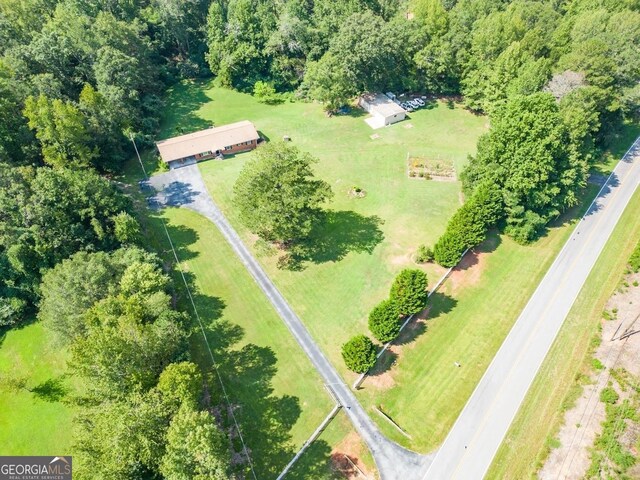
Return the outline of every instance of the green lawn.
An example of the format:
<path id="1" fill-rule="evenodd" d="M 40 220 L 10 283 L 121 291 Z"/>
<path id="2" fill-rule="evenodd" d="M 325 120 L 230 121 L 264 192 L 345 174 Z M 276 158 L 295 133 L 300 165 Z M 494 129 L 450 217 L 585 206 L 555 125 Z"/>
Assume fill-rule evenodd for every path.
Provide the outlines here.
<path id="1" fill-rule="evenodd" d="M 329 221 L 313 237 L 314 249 L 302 271 L 287 271 L 276 268 L 277 256 L 268 254 L 254 245 L 255 239 L 241 226 L 233 207 L 232 187 L 242 167 L 252 154 L 237 155 L 224 161 L 201 162 L 200 167 L 211 194 L 250 246 L 336 367 L 350 379 L 339 354 L 340 345 L 352 335 L 366 331 L 366 317 L 372 306 L 386 297 L 393 277 L 401 268 L 415 266 L 410 258 L 421 243 L 432 244 L 444 230 L 447 220 L 459 205 L 460 184 L 456 182 L 431 182 L 409 179 L 406 174 L 406 153 L 453 160 L 459 170 L 486 126 L 486 118 L 473 115 L 460 108 L 450 108 L 442 101 L 410 115 L 412 119 L 374 132 L 364 121 L 364 115 L 356 114 L 328 118 L 317 103 L 290 103 L 274 106 L 260 104 L 248 95 L 203 84 L 181 84 L 170 93 L 167 104 L 168 115 L 162 137 L 175 134 L 177 125 L 187 131 L 213 123 L 219 125 L 243 119 L 250 119 L 262 134 L 272 140 L 289 135 L 293 144 L 319 158 L 316 173 L 332 185 L 335 195 L 330 205 Z M 351 198 L 347 193 L 355 184 L 368 192 L 365 198 Z M 426 268 L 432 283 L 440 276 L 443 269 L 431 265 Z M 381 137 L 373 141 L 369 136 L 377 132 Z"/>
<path id="2" fill-rule="evenodd" d="M 4 334 L 0 332 L 0 455 L 72 455 L 71 442 L 73 407 L 64 401 L 73 386 L 71 381 L 65 376 L 67 352 L 52 343 L 49 334 L 40 323 L 32 323 L 22 328 L 13 329 Z"/>
<path id="3" fill-rule="evenodd" d="M 562 405 L 576 385 L 576 376 L 579 372 L 587 354 L 591 338 L 596 334 L 605 304 L 617 285 L 630 255 L 640 236 L 640 191 L 637 191 L 625 211 L 572 308 L 505 438 L 487 475 L 486 479 L 508 479 L 519 480 L 534 477 L 548 451 L 549 440 L 555 436 L 563 419 L 564 412 Z"/>
<path id="4" fill-rule="evenodd" d="M 264 295 L 216 228 L 209 220 L 190 210 L 172 208 L 162 212 L 194 296 L 196 304 L 231 402 L 237 407 L 235 413 L 252 456 L 257 475 L 261 478 L 275 477 L 331 409 L 333 404 L 319 377 Z M 220 386 L 212 368 L 211 360 L 199 328 L 195 328 L 191 338 L 192 356 L 205 370 L 213 373 L 210 377 L 211 393 L 218 403 L 222 402 Z M 146 225 L 167 260 L 171 259 L 168 243 L 158 217 L 149 217 Z M 191 314 L 192 310 L 183 291 L 181 298 L 184 308 Z M 181 277 L 176 274 L 176 287 L 183 290 Z"/>
<path id="5" fill-rule="evenodd" d="M 316 441 L 312 443 L 289 472 L 286 477 L 287 480 L 335 480 L 345 478 L 363 478 L 357 476 L 353 470 L 350 476 L 338 474 L 332 461 L 345 464 L 344 455 L 349 456 L 354 462 L 358 459 L 363 461 L 369 473 L 376 475 L 373 459 L 366 445 L 355 433 L 349 419 L 341 410 L 333 420 L 321 434 Z"/>
<path id="6" fill-rule="evenodd" d="M 403 346 L 394 347 L 394 356 L 400 354 L 400 360 L 381 374 L 377 372 L 363 383 L 359 396 L 367 404 L 380 406 L 413 438 L 408 440 L 376 415 L 371 415 L 387 435 L 403 445 L 424 452 L 433 450 L 442 442 L 521 311 L 571 232 L 576 221 L 572 220 L 550 229 L 547 235 L 531 246 L 520 246 L 507 237 L 494 234 L 467 257 L 462 265 L 432 298 L 428 321 L 417 324 L 395 343 Z M 587 194 L 590 199 L 595 195 L 598 187 L 591 186 Z M 381 362 L 384 368 L 391 363 L 391 358 Z M 459 362 L 463 367 L 457 368 L 453 362 Z M 568 218 L 576 217 L 575 213 L 569 213 Z"/>
<path id="7" fill-rule="evenodd" d="M 315 172 L 331 184 L 336 196 L 330 204 L 330 221 L 315 232 L 311 243 L 319 246 L 300 271 L 278 270 L 274 253 L 266 251 L 240 223 L 233 204 L 233 184 L 250 153 L 219 161 L 204 162 L 199 165 L 210 192 L 336 366 L 350 382 L 355 377 L 346 371 L 339 353 L 340 345 L 353 334 L 366 332 L 366 315 L 373 305 L 386 296 L 393 277 L 403 267 L 414 266 L 410 258 L 420 243 L 432 244 L 443 231 L 447 221 L 459 204 L 459 184 L 410 180 L 405 173 L 407 153 L 453 160 L 459 172 L 486 126 L 486 119 L 440 102 L 413 114 L 411 120 L 377 131 L 381 138 L 371 139 L 373 132 L 358 115 L 327 118 L 318 105 L 298 102 L 266 107 L 247 95 L 202 84 L 184 84 L 175 88 L 168 101 L 170 115 L 165 123 L 164 136 L 172 136 L 181 125 L 185 132 L 208 125 L 248 119 L 271 141 L 288 134 L 294 144 L 320 158 Z M 428 321 L 415 324 L 393 348 L 402 355 L 388 354 L 358 395 L 389 438 L 423 453 L 434 449 L 442 441 L 524 305 L 574 227 L 584 205 L 567 214 L 549 229 L 546 235 L 532 246 L 519 246 L 504 236 L 492 235 L 433 298 Z M 380 407 L 413 437 L 407 439 L 373 413 L 373 405 Z M 347 191 L 356 184 L 368 193 L 364 199 L 349 198 Z M 432 265 L 425 267 L 432 285 L 444 270 Z M 591 185 L 583 195 L 588 204 L 598 188 Z M 456 360 L 463 368 L 454 368 Z"/>

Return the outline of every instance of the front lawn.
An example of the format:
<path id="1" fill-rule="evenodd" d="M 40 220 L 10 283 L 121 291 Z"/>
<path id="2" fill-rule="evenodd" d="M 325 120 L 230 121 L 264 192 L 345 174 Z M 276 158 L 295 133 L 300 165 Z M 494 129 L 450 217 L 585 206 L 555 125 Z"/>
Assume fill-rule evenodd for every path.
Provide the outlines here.
<path id="1" fill-rule="evenodd" d="M 451 160 L 460 169 L 486 126 L 486 119 L 444 102 L 434 102 L 431 108 L 412 113 L 410 119 L 387 128 L 373 131 L 363 120 L 364 116 L 355 109 L 352 114 L 328 118 L 317 103 L 289 103 L 273 106 L 262 105 L 248 95 L 203 84 L 191 83 L 178 86 L 169 94 L 164 136 L 175 135 L 178 127 L 186 131 L 212 124 L 220 125 L 245 119 L 251 120 L 263 135 L 273 141 L 287 135 L 295 145 L 321 159 L 315 168 L 318 175 L 330 183 L 335 194 L 326 223 L 317 230 L 312 238 L 309 257 L 299 271 L 277 269 L 277 256 L 255 244 L 255 239 L 239 222 L 234 207 L 232 189 L 240 170 L 251 154 L 238 155 L 222 161 L 201 162 L 200 168 L 210 193 L 251 248 L 336 367 L 351 380 L 339 353 L 341 344 L 354 334 L 367 332 L 366 317 L 371 308 L 387 295 L 392 279 L 402 268 L 415 266 L 411 258 L 421 243 L 432 244 L 444 230 L 447 220 L 460 204 L 460 186 L 458 182 L 443 182 L 412 179 L 407 176 L 407 154 Z M 425 268 L 432 283 L 442 274 L 443 269 L 430 265 Z M 365 198 L 354 197 L 348 193 L 355 185 L 365 191 Z M 380 138 L 370 139 L 376 133 Z"/>
<path id="2" fill-rule="evenodd" d="M 269 302 L 215 226 L 207 219 L 188 209 L 169 208 L 161 212 L 179 257 L 226 389 L 252 458 L 258 478 L 275 478 L 333 407 L 333 403 L 323 386 L 322 381 Z M 209 375 L 210 393 L 216 405 L 225 405 L 220 385 L 201 331 L 196 322 L 191 338 L 191 355 Z M 150 214 L 144 221 L 148 235 L 168 262 L 172 262 L 172 254 L 159 217 Z M 178 271 L 174 275 L 183 307 L 195 319 Z M 222 417 L 232 424 L 229 415 L 222 412 Z M 239 440 L 234 434 L 236 449 L 240 449 Z"/>
<path id="3" fill-rule="evenodd" d="M 482 244 L 469 253 L 439 291 L 432 297 L 427 319 L 416 322 L 396 341 L 391 353 L 382 359 L 380 367 L 363 384 L 358 396 L 369 406 L 371 414 L 385 434 L 399 443 L 422 452 L 433 451 L 443 441 L 509 331 L 535 289 L 573 229 L 583 209 L 575 209 L 564 217 L 566 221 L 550 229 L 547 235 L 530 246 L 522 246 L 505 236 L 494 233 Z M 372 406 L 379 406 L 413 438 L 407 439 L 372 411 Z M 599 188 L 590 185 L 585 194 L 589 204 Z M 397 355 L 399 360 L 392 365 Z"/>

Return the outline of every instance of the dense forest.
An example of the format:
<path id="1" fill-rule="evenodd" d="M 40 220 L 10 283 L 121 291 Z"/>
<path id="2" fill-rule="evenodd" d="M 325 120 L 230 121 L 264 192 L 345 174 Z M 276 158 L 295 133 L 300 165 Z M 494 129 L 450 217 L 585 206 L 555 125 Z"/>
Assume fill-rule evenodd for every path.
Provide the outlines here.
<path id="1" fill-rule="evenodd" d="M 202 403 L 203 376 L 189 359 L 186 342 L 191 320 L 170 303 L 171 282 L 157 256 L 142 248 L 142 233 L 129 200 L 113 178 L 132 154 L 130 138 L 149 148 L 161 122 L 164 89 L 184 78 L 211 77 L 222 86 L 251 92 L 268 88 L 278 97 L 321 102 L 332 112 L 364 91 L 407 91 L 460 97 L 469 110 L 490 115 L 491 130 L 481 138 L 462 180 L 467 199 L 433 249 L 436 260 L 443 265 L 455 264 L 463 250 L 482 241 L 488 229 L 497 225 L 520 243 L 535 240 L 550 219 L 577 203 L 592 165 L 624 122 L 637 119 L 640 109 L 640 0 L 219 0 L 0 0 L 0 328 L 8 328 L 36 315 L 72 352 L 71 369 L 93 386 L 83 398 L 77 438 L 87 468 L 78 470 L 78 478 L 229 478 L 230 446 Z"/>

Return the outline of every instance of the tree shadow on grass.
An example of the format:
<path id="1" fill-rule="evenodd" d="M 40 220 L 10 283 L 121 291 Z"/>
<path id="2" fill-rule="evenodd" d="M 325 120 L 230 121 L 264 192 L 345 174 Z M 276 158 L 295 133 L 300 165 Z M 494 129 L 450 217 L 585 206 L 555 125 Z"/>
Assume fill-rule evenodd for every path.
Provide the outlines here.
<path id="1" fill-rule="evenodd" d="M 168 138 L 204 129 L 212 126 L 212 123 L 207 121 L 196 115 L 201 106 L 212 101 L 204 92 L 205 81 L 184 81 L 186 82 L 178 83 L 168 89 L 168 93 L 164 111 L 166 113 L 163 120 L 163 127 L 161 132 L 159 138 Z"/>
<path id="2" fill-rule="evenodd" d="M 165 260 L 174 263 L 175 261 L 171 247 L 164 231 L 162 224 L 163 222 L 169 234 L 170 238 L 179 260 L 181 262 L 198 257 L 199 253 L 190 247 L 199 240 L 199 235 L 194 229 L 180 224 L 173 224 L 159 214 L 151 214 L 147 217 L 151 227 L 155 233 L 155 239 L 156 249 L 161 252 L 164 252 L 163 256 Z"/>
<path id="3" fill-rule="evenodd" d="M 50 378 L 36 386 L 29 389 L 30 392 L 37 398 L 49 402 L 58 402 L 64 399 L 69 392 L 69 388 L 64 383 L 63 375 L 55 378 Z"/>
<path id="4" fill-rule="evenodd" d="M 457 265 L 454 267 L 453 271 L 462 271 L 467 270 L 478 264 L 479 260 L 478 259 L 480 254 L 490 253 L 495 251 L 502 242 L 501 236 L 495 228 L 488 232 L 487 238 L 477 246 L 470 249 Z"/>
<path id="5" fill-rule="evenodd" d="M 617 159 L 621 158 L 627 151 L 640 134 L 640 124 L 636 123 L 626 123 L 622 125 L 606 138 L 606 148 L 608 153 Z"/>
<path id="6" fill-rule="evenodd" d="M 362 253 L 372 253 L 375 247 L 383 241 L 384 235 L 379 226 L 383 224 L 383 220 L 376 216 L 367 217 L 353 211 L 327 211 L 323 215 L 321 220 L 314 227 L 308 240 L 299 243 L 294 246 L 291 253 L 291 261 L 286 267 L 292 270 L 302 270 L 305 262 L 317 263 L 336 262 L 342 260 L 349 252 Z"/>
<path id="7" fill-rule="evenodd" d="M 14 330 L 19 330 L 29 326 L 37 321 L 37 317 L 32 312 L 28 312 L 24 317 L 14 324 L 4 326 L 0 326 L 0 347 L 1 347 L 5 339 L 8 332 Z"/>
<path id="8" fill-rule="evenodd" d="M 427 308 L 418 314 L 405 328 L 398 337 L 392 343 L 399 346 L 405 345 L 414 341 L 426 331 L 428 327 L 428 322 L 448 313 L 452 311 L 458 303 L 456 299 L 450 296 L 440 292 L 434 292 L 429 299 Z"/>
<path id="9" fill-rule="evenodd" d="M 299 399 L 291 395 L 275 396 L 272 381 L 277 372 L 277 357 L 271 348 L 248 344 L 238 350 L 230 350 L 222 361 L 222 370 L 228 381 L 228 393 L 236 405 L 235 416 L 240 424 L 245 441 L 250 451 L 254 468 L 260 478 L 275 478 L 296 453 L 296 448 L 291 442 L 291 430 L 298 420 L 302 412 Z"/>
<path id="10" fill-rule="evenodd" d="M 244 336 L 244 329 L 223 317 L 225 306 L 224 300 L 204 294 L 196 289 L 194 275 L 186 271 L 185 278 L 190 288 L 207 340 L 205 344 L 200 325 L 197 320 L 193 322 L 191 341 L 192 358 L 200 364 L 206 374 L 211 400 L 219 412 L 226 412 L 222 420 L 231 437 L 239 472 L 248 473 L 243 447 L 236 430 L 209 353 L 210 348 L 234 414 L 238 422 L 258 478 L 275 478 L 295 454 L 297 449 L 291 442 L 291 430 L 299 419 L 302 410 L 298 398 L 290 395 L 274 396 L 273 379 L 278 370 L 278 360 L 273 350 L 269 347 L 248 344 L 238 347 Z M 189 298 L 181 298 L 181 304 L 187 303 L 191 307 Z M 194 310 L 190 307 L 187 311 L 192 314 Z"/>
<path id="11" fill-rule="evenodd" d="M 373 377 L 386 373 L 396 362 L 398 358 L 398 354 L 388 349 L 377 359 L 377 360 L 374 366 L 367 374 L 368 376 Z"/>
<path id="12" fill-rule="evenodd" d="M 341 472 L 334 469 L 334 466 L 337 462 L 336 456 L 343 455 L 339 453 L 332 453 L 332 448 L 325 440 L 315 440 L 308 448 L 289 472 L 286 478 L 289 480 L 306 480 L 310 479 L 319 480 L 338 480 L 348 478 L 357 478 L 355 471 L 346 470 Z M 352 468 L 350 465 L 345 468 Z"/>
<path id="13" fill-rule="evenodd" d="M 299 398 L 289 395 L 278 396 L 274 394 L 273 379 L 278 370 L 278 360 L 272 348 L 250 344 L 240 345 L 244 337 L 244 328 L 224 317 L 226 305 L 224 299 L 208 295 L 200 290 L 193 272 L 182 272 L 197 309 L 200 322 L 196 319 L 189 295 L 184 286 L 181 273 L 174 269 L 177 305 L 192 318 L 190 342 L 192 360 L 200 365 L 205 375 L 208 388 L 207 402 L 212 408 L 230 436 L 236 473 L 246 478 L 251 477 L 242 445 L 229 410 L 234 412 L 258 478 L 275 478 L 296 453 L 298 447 L 292 444 L 291 430 L 298 420 L 302 411 Z M 192 229 L 179 225 L 166 224 L 180 262 L 198 256 L 190 250 L 191 245 L 198 240 L 197 233 Z M 151 219 L 166 261 L 174 263 L 173 254 L 166 246 L 166 238 L 158 216 Z M 231 406 L 229 407 L 218 378 L 219 373 Z M 309 426 L 309 435 L 315 426 Z M 218 370 L 213 366 L 211 354 Z"/>
<path id="14" fill-rule="evenodd" d="M 407 345 L 413 342 L 420 336 L 426 332 L 428 328 L 428 322 L 452 311 L 457 304 L 457 300 L 443 293 L 438 292 L 434 292 L 429 299 L 427 307 L 409 322 L 397 338 L 392 342 L 391 347 Z M 386 373 L 395 363 L 398 357 L 397 353 L 387 349 L 378 359 L 375 365 L 368 373 L 369 376 L 374 376 Z"/>

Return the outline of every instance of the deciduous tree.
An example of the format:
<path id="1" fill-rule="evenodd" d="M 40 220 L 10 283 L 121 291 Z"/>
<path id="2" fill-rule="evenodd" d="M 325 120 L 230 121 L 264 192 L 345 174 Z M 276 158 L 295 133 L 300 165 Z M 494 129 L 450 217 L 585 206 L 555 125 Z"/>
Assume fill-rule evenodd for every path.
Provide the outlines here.
<path id="1" fill-rule="evenodd" d="M 184 406 L 174 417 L 168 430 L 166 452 L 162 460 L 160 470 L 166 480 L 226 480 L 229 476 L 230 458 L 222 432 L 218 429 L 210 413 L 206 411 L 197 411 Z"/>
<path id="2" fill-rule="evenodd" d="M 321 207 L 332 195 L 330 186 L 325 182 L 314 177 L 311 167 L 317 160 L 307 153 L 300 152 L 296 147 L 290 146 L 283 142 L 273 142 L 257 149 L 252 160 L 246 163 L 234 187 L 235 199 L 242 220 L 249 229 L 265 240 L 285 245 L 307 237 L 313 226 L 320 218 L 322 211 Z"/>

